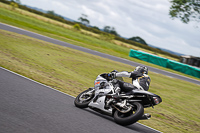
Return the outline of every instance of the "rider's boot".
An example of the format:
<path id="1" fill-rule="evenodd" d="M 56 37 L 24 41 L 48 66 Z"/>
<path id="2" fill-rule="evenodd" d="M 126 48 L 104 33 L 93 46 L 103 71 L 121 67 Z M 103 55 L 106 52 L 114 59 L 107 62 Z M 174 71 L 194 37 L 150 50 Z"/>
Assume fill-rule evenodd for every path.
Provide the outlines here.
<path id="1" fill-rule="evenodd" d="M 107 109 L 109 109 L 112 102 L 113 102 L 113 98 L 110 98 L 106 103 L 104 108 Z"/>
<path id="2" fill-rule="evenodd" d="M 119 94 L 121 90 L 118 86 L 117 88 L 116 86 L 115 93 L 119 95 Z"/>

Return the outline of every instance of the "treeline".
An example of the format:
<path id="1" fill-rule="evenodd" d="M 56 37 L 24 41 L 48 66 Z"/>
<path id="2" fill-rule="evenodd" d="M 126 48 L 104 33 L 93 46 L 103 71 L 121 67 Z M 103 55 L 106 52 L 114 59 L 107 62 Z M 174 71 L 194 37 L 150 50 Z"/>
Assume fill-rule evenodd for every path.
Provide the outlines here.
<path id="1" fill-rule="evenodd" d="M 166 52 L 160 49 L 151 47 L 147 45 L 143 44 L 133 41 L 129 40 L 116 36 L 115 39 L 120 41 L 123 42 L 136 46 L 137 46 L 144 49 L 152 51 L 156 53 L 158 53 L 172 57 L 177 59 L 181 58 L 177 55 L 175 55 L 168 52 Z"/>
<path id="2" fill-rule="evenodd" d="M 78 22 L 73 22 L 66 20 L 61 16 L 50 13 L 45 13 L 35 10 L 23 5 L 19 4 L 18 3 L 18 8 L 34 13 L 51 19 L 59 21 L 63 23 L 69 24 L 70 25 L 74 25 L 78 23 L 79 23 L 79 24 L 81 28 L 82 29 L 98 34 L 108 36 L 110 36 L 110 33 L 102 31 L 97 28 L 95 27 L 97 26 L 92 27 L 88 27 Z M 179 59 L 179 56 L 166 52 L 156 48 L 153 48 L 147 45 L 143 44 L 130 40 L 125 39 L 121 37 L 118 35 L 113 35 L 113 34 L 111 35 L 115 37 L 113 38 L 122 42 L 126 43 L 143 48 L 147 50 L 153 51 L 153 52 L 162 54 L 175 58 Z M 2 2 L 10 5 L 12 1 L 13 2 L 15 1 L 2 0 L 0 0 L 0 2 Z"/>

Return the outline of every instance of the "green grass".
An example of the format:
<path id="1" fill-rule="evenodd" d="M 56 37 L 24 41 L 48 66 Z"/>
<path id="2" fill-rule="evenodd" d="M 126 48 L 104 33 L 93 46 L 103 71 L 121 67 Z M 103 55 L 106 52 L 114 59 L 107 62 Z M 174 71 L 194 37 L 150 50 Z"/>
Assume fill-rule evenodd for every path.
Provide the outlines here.
<path id="1" fill-rule="evenodd" d="M 97 75 L 104 72 L 109 72 L 114 69 L 121 71 L 125 70 L 131 72 L 134 68 L 130 66 L 92 55 L 64 47 L 59 46 L 25 36 L 20 35 L 13 33 L 0 30 L 0 66 L 1 66 L 43 83 L 61 91 L 75 96 L 82 91 L 89 87 L 93 86 L 93 83 Z M 152 119 L 147 121 L 140 121 L 141 123 L 164 132 L 200 132 L 200 117 L 199 113 L 200 105 L 200 94 L 199 92 L 200 86 L 180 80 L 167 77 L 163 75 L 152 73 L 150 71 L 150 76 L 152 80 L 151 84 L 150 91 L 159 95 L 163 98 L 163 102 L 154 109 L 150 108 L 145 111 L 152 114 Z M 70 27 L 56 22 L 52 22 L 52 20 L 43 18 L 37 15 L 33 17 L 29 17 L 33 14 L 18 9 L 13 11 L 4 8 L 0 8 L 0 22 L 6 23 L 41 34 L 57 39 L 77 45 L 85 47 L 109 54 L 124 58 L 150 66 L 155 67 L 180 74 L 180 73 L 167 69 L 148 63 L 132 58 L 128 57 L 129 48 L 121 46 L 105 41 L 101 40 L 97 37 L 92 36 L 85 32 L 84 31 L 80 32 L 70 29 Z M 5 5 L 0 3 L 0 7 Z M 196 79 L 200 80 L 191 76 L 187 76 Z M 130 81 L 130 79 L 126 79 L 126 81 Z M 182 74 L 182 75 L 186 76 L 188 75 Z"/>
<path id="2" fill-rule="evenodd" d="M 16 72 L 32 79 L 74 96 L 78 94 L 89 87 L 92 87 L 95 79 L 98 74 L 105 72 L 109 72 L 115 69 L 121 71 L 125 70 L 131 72 L 134 68 L 131 66 L 127 65 L 97 56 L 92 55 L 72 49 L 49 43 L 22 35 L 2 30 L 0 30 L 0 66 Z M 180 80 L 167 77 L 163 75 L 150 72 L 149 74 L 152 80 L 150 88 L 150 91 L 161 96 L 164 101 L 153 109 L 151 108 L 145 109 L 145 112 L 152 114 L 152 119 L 145 121 L 139 121 L 139 122 L 163 132 L 171 132 L 175 133 L 182 132 L 188 132 L 193 133 L 200 132 L 200 116 L 199 112 L 200 106 L 200 86 Z M 131 79 L 126 79 L 126 81 L 131 81 Z"/>
<path id="3" fill-rule="evenodd" d="M 51 77 L 53 81 L 57 82 L 56 79 L 61 80 L 59 79 L 65 78 L 62 82 L 66 82 L 70 80 L 70 81 L 75 83 L 76 85 L 79 84 L 82 86 L 82 80 L 87 81 L 92 78 L 93 79 L 100 73 L 106 70 L 107 72 L 114 68 L 115 64 L 107 59 L 102 60 L 97 56 L 90 55 L 86 53 L 63 47 L 50 44 L 37 40 L 23 36 L 19 36 L 16 34 L 12 34 L 8 32 L 1 31 L 2 34 L 0 38 L 1 40 L 1 54 L 6 55 L 1 58 L 1 65 L 4 67 L 11 67 L 14 69 L 18 67 L 22 67 L 22 72 L 20 68 L 14 71 L 18 71 L 24 75 L 33 78 L 35 78 L 31 76 L 38 73 L 43 73 L 41 74 L 37 74 L 46 77 L 52 73 L 56 74 Z M 93 81 L 89 84 L 85 84 L 82 90 L 89 86 L 93 85 Z M 32 74 L 25 74 L 31 70 Z M 63 86 L 56 85 L 59 88 L 63 88 Z M 46 83 L 50 86 L 53 84 Z M 22 43 L 21 40 L 25 40 Z M 64 85 L 68 87 L 68 84 Z M 7 51 L 10 49 L 12 51 Z M 83 74 L 78 72 L 83 72 Z M 78 81 L 76 80 L 78 76 Z M 4 66 L 4 64 L 8 64 L 6 65 Z M 122 63 L 121 67 L 123 67 Z M 109 69 L 105 69 L 109 67 Z M 55 69 L 57 69 L 55 73 Z M 67 92 L 70 93 L 72 92 Z M 47 71 L 47 75 L 46 74 Z"/>
<path id="4" fill-rule="evenodd" d="M 199 80 L 199 79 L 173 70 L 162 67 L 149 63 L 133 58 L 132 58 L 128 56 L 131 47 L 138 49 L 139 50 L 144 50 L 134 46 L 129 45 L 125 47 L 126 46 L 117 45 L 111 42 L 106 41 L 99 39 L 98 35 L 95 37 L 90 34 L 90 33 L 82 31 L 80 32 L 74 30 L 70 28 L 70 26 L 67 28 L 66 24 L 59 23 L 59 24 L 55 21 L 49 19 L 45 19 L 44 17 L 30 13 L 27 12 L 19 9 L 17 9 L 13 12 L 12 10 L 7 10 L 10 9 L 7 5 L 0 3 L 0 22 L 6 23 L 12 25 L 25 29 L 44 35 L 63 41 L 77 45 L 91 49 L 101 52 L 120 57 L 140 63 L 144 64 L 145 65 L 154 67 L 168 71 L 175 73 L 195 79 Z M 34 16 L 35 17 L 30 17 L 30 16 Z"/>

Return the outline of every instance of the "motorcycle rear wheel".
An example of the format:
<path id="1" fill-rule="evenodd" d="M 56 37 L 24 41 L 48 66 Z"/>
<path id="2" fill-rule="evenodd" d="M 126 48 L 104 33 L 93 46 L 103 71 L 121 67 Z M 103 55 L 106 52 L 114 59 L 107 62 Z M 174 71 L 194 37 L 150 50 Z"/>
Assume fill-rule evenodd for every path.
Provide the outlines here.
<path id="1" fill-rule="evenodd" d="M 94 96 L 94 94 L 88 95 L 86 94 L 90 91 L 92 90 L 90 88 L 86 90 L 81 93 L 75 98 L 74 103 L 76 107 L 83 108 L 87 108 L 89 103 L 90 103 L 92 99 Z"/>
<path id="2" fill-rule="evenodd" d="M 130 112 L 126 113 L 121 113 L 120 111 L 116 110 L 114 113 L 114 118 L 115 122 L 119 124 L 124 126 L 132 124 L 136 122 L 141 118 L 144 113 L 144 109 L 142 105 L 140 103 L 136 102 L 133 103 L 134 106 Z"/>

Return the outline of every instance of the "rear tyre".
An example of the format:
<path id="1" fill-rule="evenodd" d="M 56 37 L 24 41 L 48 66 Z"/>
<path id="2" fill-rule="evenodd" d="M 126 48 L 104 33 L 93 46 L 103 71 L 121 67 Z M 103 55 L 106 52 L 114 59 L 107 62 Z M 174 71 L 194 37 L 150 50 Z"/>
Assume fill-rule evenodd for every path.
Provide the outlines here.
<path id="1" fill-rule="evenodd" d="M 114 118 L 115 122 L 119 124 L 124 126 L 132 124 L 136 122 L 141 118 L 144 113 L 144 109 L 142 105 L 140 103 L 136 102 L 134 102 L 133 105 L 134 106 L 130 112 L 126 113 L 122 113 L 117 110 L 114 112 Z"/>
<path id="2" fill-rule="evenodd" d="M 76 107 L 83 108 L 87 108 L 88 106 L 88 105 L 93 98 L 94 97 L 94 93 L 93 93 L 91 88 L 89 88 L 89 89 L 84 91 L 78 95 L 75 99 L 74 103 Z"/>

